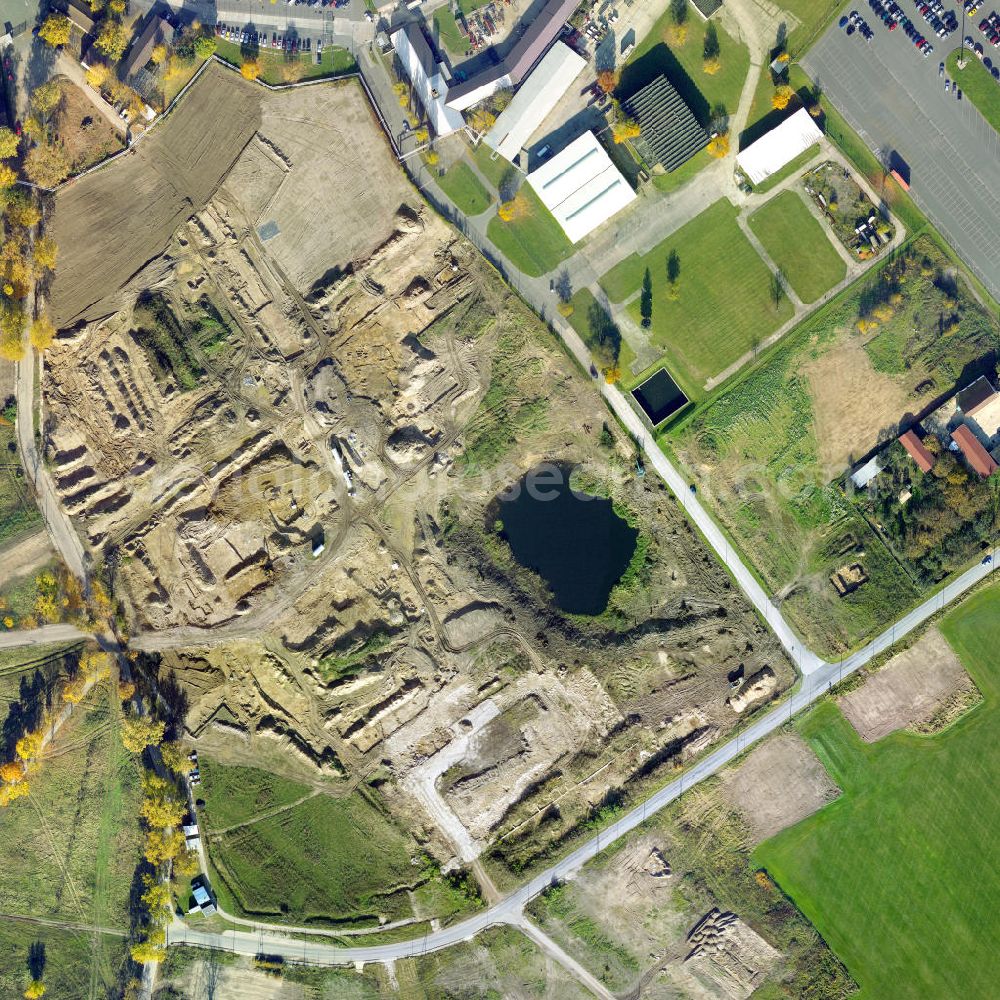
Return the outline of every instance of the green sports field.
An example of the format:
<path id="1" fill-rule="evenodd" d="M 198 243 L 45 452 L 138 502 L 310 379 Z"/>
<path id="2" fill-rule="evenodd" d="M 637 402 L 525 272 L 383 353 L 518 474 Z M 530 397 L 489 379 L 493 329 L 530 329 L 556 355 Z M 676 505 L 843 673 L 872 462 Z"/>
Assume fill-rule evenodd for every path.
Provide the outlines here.
<path id="1" fill-rule="evenodd" d="M 792 315 L 792 305 L 785 299 L 775 308 L 770 291 L 771 274 L 736 222 L 737 208 L 723 198 L 644 255 L 632 254 L 603 276 L 600 282 L 612 302 L 620 303 L 639 291 L 646 267 L 650 271 L 653 287 L 652 343 L 664 350 L 672 371 L 679 373 L 689 392 L 699 392 L 705 380 L 725 369 Z M 670 297 L 666 265 L 671 250 L 676 250 L 681 261 L 677 298 Z M 637 324 L 641 322 L 639 297 L 628 302 L 627 310 Z"/>
<path id="2" fill-rule="evenodd" d="M 997 831 L 1000 818 L 1000 670 L 1000 585 L 980 592 L 945 618 L 941 628 L 984 694 L 984 702 L 938 736 L 924 737 L 898 732 L 871 746 L 863 745 L 833 702 L 822 704 L 799 726 L 845 794 L 820 812 L 762 845 L 756 856 L 817 927 L 862 986 L 861 1000 L 920 1000 L 996 996 L 996 941 L 1000 926 L 996 901 L 1000 896 L 1000 872 L 996 864 Z"/>
<path id="3" fill-rule="evenodd" d="M 813 303 L 845 277 L 846 265 L 830 241 L 823 227 L 810 212 L 801 196 L 795 190 L 786 190 L 770 200 L 750 217 L 749 225 L 769 255 L 782 270 L 792 288 L 805 304 Z"/>

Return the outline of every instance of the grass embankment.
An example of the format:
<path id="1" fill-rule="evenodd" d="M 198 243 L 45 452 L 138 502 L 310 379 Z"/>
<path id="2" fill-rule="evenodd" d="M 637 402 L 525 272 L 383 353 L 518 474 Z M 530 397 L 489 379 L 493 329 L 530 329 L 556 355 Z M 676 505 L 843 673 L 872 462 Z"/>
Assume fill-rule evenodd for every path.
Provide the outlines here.
<path id="1" fill-rule="evenodd" d="M 493 203 L 493 199 L 474 171 L 466 162 L 460 160 L 451 165 L 443 175 L 435 177 L 435 180 L 449 198 L 464 215 L 471 217 L 481 214 Z"/>
<path id="2" fill-rule="evenodd" d="M 795 190 L 787 190 L 776 196 L 750 216 L 749 225 L 768 253 L 780 268 L 798 297 L 806 304 L 814 302 L 846 276 L 846 265 L 830 241 L 824 228 L 811 213 L 800 195 Z"/>
<path id="3" fill-rule="evenodd" d="M 325 47 L 321 55 L 320 62 L 316 63 L 315 52 L 316 38 L 312 42 L 314 50 L 308 53 L 293 54 L 267 48 L 251 52 L 238 43 L 219 39 L 216 52 L 219 56 L 237 67 L 249 58 L 257 59 L 261 67 L 260 79 L 268 84 L 277 85 L 297 82 L 302 80 L 341 75 L 355 71 L 357 67 L 354 59 L 346 49 L 334 46 Z"/>
<path id="4" fill-rule="evenodd" d="M 639 290 L 647 267 L 651 274 L 653 293 L 651 342 L 663 350 L 672 372 L 678 374 L 688 395 L 703 395 L 703 383 L 743 355 L 793 314 L 792 305 L 784 298 L 776 308 L 771 298 L 769 270 L 736 223 L 737 209 L 723 198 L 646 254 L 627 257 L 601 278 L 601 283 L 611 302 L 621 303 Z M 679 255 L 680 273 L 674 298 L 667 277 L 667 260 L 672 250 Z M 635 323 L 641 323 L 640 302 L 637 296 L 626 306 Z"/>
<path id="5" fill-rule="evenodd" d="M 0 396 L 0 453 L 4 457 L 0 465 L 0 544 L 17 535 L 38 527 L 41 523 L 41 516 L 30 495 L 17 449 L 15 423 L 17 413 L 13 398 L 7 399 Z"/>
<path id="6" fill-rule="evenodd" d="M 996 80 L 979 60 L 966 47 L 966 65 L 964 69 L 958 69 L 960 50 L 953 51 L 946 59 L 947 72 L 961 89 L 965 98 L 972 101 L 975 106 L 996 131 L 1000 132 L 1000 81 Z"/>
<path id="7" fill-rule="evenodd" d="M 470 905 L 470 901 L 430 863 L 412 864 L 421 851 L 411 836 L 396 825 L 373 791 L 362 788 L 340 798 L 321 793 L 310 797 L 309 787 L 255 768 L 227 766 L 205 758 L 201 793 L 205 800 L 203 820 L 209 832 L 208 845 L 212 865 L 217 875 L 214 884 L 224 908 L 237 915 L 260 916 L 291 923 L 375 923 L 379 915 L 391 920 L 417 915 L 408 895 L 412 889 L 420 894 L 418 903 L 436 916 L 446 917 Z"/>
<path id="8" fill-rule="evenodd" d="M 515 267 L 530 277 L 538 277 L 554 269 L 573 252 L 573 246 L 556 220 L 526 181 L 518 191 L 515 201 L 515 215 L 508 223 L 496 215 L 487 226 L 487 236 Z"/>
<path id="9" fill-rule="evenodd" d="M 995 901 L 1000 895 L 1000 870 L 992 863 L 1000 814 L 1000 787 L 994 779 L 1000 766 L 1000 671 L 996 651 L 1000 643 L 1000 588 L 994 586 L 977 594 L 943 620 L 942 629 L 984 695 L 984 702 L 942 733 L 929 738 L 898 732 L 871 746 L 863 744 L 832 702 L 821 705 L 799 725 L 845 794 L 817 814 L 762 845 L 756 855 L 815 924 L 861 984 L 863 1000 L 922 1000 L 929 997 L 985 997 L 995 994 L 997 917 Z"/>
<path id="10" fill-rule="evenodd" d="M 97 686 L 74 711 L 30 778 L 31 793 L 2 810 L 3 836 L 0 840 L 0 895 L 4 912 L 127 931 L 129 924 L 129 892 L 140 851 L 138 806 L 141 795 L 137 760 L 122 747 L 119 730 L 120 708 L 106 681 Z M 124 940 L 111 935 L 77 935 L 10 921 L 0 921 L 4 953 L 16 961 L 0 962 L 0 987 L 8 980 L 20 983 L 25 964 L 16 954 L 36 939 L 50 945 L 44 978 L 50 996 L 78 998 L 114 989 L 124 956 Z M 23 674 L 27 687 L 20 690 L 19 708 L 26 711 L 56 681 L 34 664 Z M 20 996 L 2 989 L 3 995 Z"/>

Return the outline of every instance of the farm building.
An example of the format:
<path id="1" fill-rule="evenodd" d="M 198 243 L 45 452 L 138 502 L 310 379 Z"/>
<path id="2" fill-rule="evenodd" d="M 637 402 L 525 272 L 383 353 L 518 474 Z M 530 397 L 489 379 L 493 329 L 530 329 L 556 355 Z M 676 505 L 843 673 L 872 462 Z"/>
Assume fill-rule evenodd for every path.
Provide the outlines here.
<path id="1" fill-rule="evenodd" d="M 120 69 L 121 78 L 125 81 L 129 81 L 142 71 L 151 59 L 154 48 L 160 44 L 168 44 L 173 40 L 174 29 L 164 17 L 157 15 L 151 15 L 142 31 L 134 38 Z"/>
<path id="2" fill-rule="evenodd" d="M 822 133 L 806 109 L 802 108 L 737 155 L 737 163 L 752 184 L 759 184 L 822 138 Z"/>
<path id="3" fill-rule="evenodd" d="M 648 164 L 659 164 L 668 172 L 674 170 L 702 150 L 708 142 L 708 133 L 666 77 L 661 75 L 622 103 L 627 114 L 638 122 L 642 132 L 633 142 L 640 155 Z"/>
<path id="4" fill-rule="evenodd" d="M 513 161 L 527 141 L 554 108 L 586 64 L 584 59 L 560 41 L 550 49 L 520 87 L 508 106 L 497 118 L 493 127 L 484 140 L 489 147 L 509 161 Z"/>
<path id="5" fill-rule="evenodd" d="M 428 117 L 435 134 L 440 137 L 451 134 L 464 126 L 464 120 L 461 114 L 445 104 L 449 91 L 441 66 L 437 61 L 419 24 L 410 23 L 393 33 L 391 39 L 394 50 Z"/>
<path id="6" fill-rule="evenodd" d="M 1000 431 L 1000 395 L 986 377 L 981 377 L 958 393 L 957 402 L 957 409 L 976 426 L 986 438 L 993 439 Z"/>
<path id="7" fill-rule="evenodd" d="M 74 26 L 84 35 L 90 34 L 93 30 L 95 21 L 90 5 L 82 0 L 69 0 L 65 10 L 66 15 Z"/>
<path id="8" fill-rule="evenodd" d="M 529 24 L 503 60 L 482 70 L 450 90 L 447 99 L 448 106 L 459 111 L 463 111 L 486 99 L 504 87 L 516 85 L 525 79 L 559 35 L 579 4 L 579 0 L 550 0 Z"/>
<path id="9" fill-rule="evenodd" d="M 977 439 L 970 428 L 966 424 L 961 424 L 953 430 L 951 436 L 966 459 L 969 465 L 976 473 L 985 478 L 993 474 L 998 468 L 996 461 Z"/>
<path id="10" fill-rule="evenodd" d="M 196 905 L 188 912 L 194 912 L 194 910 L 199 910 L 206 915 L 212 915 L 217 911 L 209 893 L 204 885 L 199 883 L 192 885 L 192 893 Z"/>
<path id="11" fill-rule="evenodd" d="M 878 462 L 877 457 L 873 457 L 868 462 L 861 466 L 852 473 L 850 477 L 853 484 L 857 489 L 863 489 L 882 472 L 882 468 Z"/>
<path id="12" fill-rule="evenodd" d="M 626 179 L 617 169 L 593 132 L 586 132 L 528 175 L 527 181 L 564 230 L 571 242 L 576 243 L 635 199 L 636 195 Z"/>
<path id="13" fill-rule="evenodd" d="M 899 441 L 910 456 L 921 470 L 925 474 L 932 469 L 935 462 L 935 457 L 911 428 L 899 437 Z"/>

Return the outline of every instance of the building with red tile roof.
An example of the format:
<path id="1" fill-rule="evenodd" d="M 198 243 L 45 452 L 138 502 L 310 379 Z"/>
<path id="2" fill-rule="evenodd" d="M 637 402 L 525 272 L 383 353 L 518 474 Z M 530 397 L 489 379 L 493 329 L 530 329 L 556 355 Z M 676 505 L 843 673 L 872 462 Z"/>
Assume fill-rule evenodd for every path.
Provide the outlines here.
<path id="1" fill-rule="evenodd" d="M 967 425 L 963 424 L 955 429 L 951 435 L 972 469 L 984 478 L 993 474 L 998 468 L 998 464 L 981 444 Z"/>
<path id="2" fill-rule="evenodd" d="M 899 436 L 899 441 L 924 474 L 929 472 L 935 463 L 935 457 L 926 447 L 912 429 Z"/>

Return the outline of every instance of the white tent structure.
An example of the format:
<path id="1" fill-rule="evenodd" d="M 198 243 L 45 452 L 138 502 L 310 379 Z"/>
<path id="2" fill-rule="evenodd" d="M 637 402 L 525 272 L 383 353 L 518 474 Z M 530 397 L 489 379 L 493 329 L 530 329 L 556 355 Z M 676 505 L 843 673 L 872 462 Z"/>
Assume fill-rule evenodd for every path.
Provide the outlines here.
<path id="1" fill-rule="evenodd" d="M 493 127 L 484 140 L 487 145 L 506 159 L 513 161 L 528 140 L 554 108 L 587 63 L 584 59 L 562 42 L 557 42 L 547 53 L 521 86 L 506 108 L 497 118 Z"/>
<path id="2" fill-rule="evenodd" d="M 586 132 L 527 176 L 527 181 L 561 226 L 572 243 L 576 243 L 635 199 L 636 195 L 626 179 L 617 169 L 593 132 Z"/>
<path id="3" fill-rule="evenodd" d="M 448 91 L 447 83 L 424 35 L 419 25 L 411 23 L 393 33 L 391 37 L 392 45 L 429 119 L 435 134 L 440 137 L 451 134 L 464 126 L 464 119 L 460 112 L 445 105 Z"/>
<path id="4" fill-rule="evenodd" d="M 822 133 L 806 109 L 802 108 L 737 155 L 737 164 L 753 184 L 758 184 L 777 171 L 822 138 Z"/>

